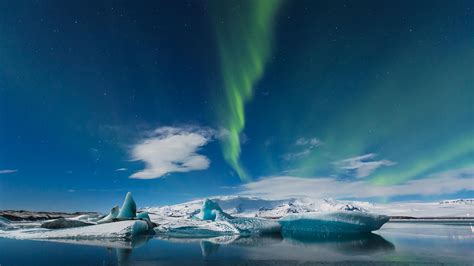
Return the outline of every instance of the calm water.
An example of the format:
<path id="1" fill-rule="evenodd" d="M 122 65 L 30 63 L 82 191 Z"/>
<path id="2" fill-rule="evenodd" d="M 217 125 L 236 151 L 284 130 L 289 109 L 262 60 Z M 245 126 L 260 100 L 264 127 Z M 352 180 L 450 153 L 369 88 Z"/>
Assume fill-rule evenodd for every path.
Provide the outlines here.
<path id="1" fill-rule="evenodd" d="M 137 239 L 132 242 L 111 241 L 105 242 L 101 241 L 77 242 L 71 240 L 65 243 L 22 240 L 0 239 L 0 265 L 168 265 L 253 265 L 257 264 L 268 265 L 281 265 L 346 264 L 369 265 L 380 264 L 384 265 L 397 264 L 445 264 L 474 265 L 474 234 L 469 224 L 459 225 L 431 223 L 388 223 L 376 234 L 346 237 L 340 236 L 272 236 L 256 238 L 241 238 L 225 237 L 210 239 L 168 239 L 158 236 L 150 238 Z"/>

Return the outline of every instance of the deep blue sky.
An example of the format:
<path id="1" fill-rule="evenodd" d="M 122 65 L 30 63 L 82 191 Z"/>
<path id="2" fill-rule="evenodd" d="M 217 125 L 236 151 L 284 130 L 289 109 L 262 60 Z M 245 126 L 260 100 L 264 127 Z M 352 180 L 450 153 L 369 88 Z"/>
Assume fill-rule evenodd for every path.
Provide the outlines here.
<path id="1" fill-rule="evenodd" d="M 261 1 L 249 1 L 119 1 L 2 1 L 0 7 L 0 209 L 102 210 L 120 202 L 126 191 L 132 191 L 139 206 L 169 204 L 206 196 L 243 193 L 265 196 L 296 195 L 291 186 L 307 179 L 326 182 L 325 192 L 318 191 L 319 183 L 301 195 L 381 201 L 408 200 L 431 200 L 474 196 L 474 3 L 469 1 Z M 282 186 L 282 175 L 289 188 L 277 195 L 270 194 Z M 245 121 L 239 128 L 238 110 L 243 110 Z M 367 196 L 349 192 L 362 187 Z M 350 186 L 345 190 L 336 191 L 342 185 Z"/>

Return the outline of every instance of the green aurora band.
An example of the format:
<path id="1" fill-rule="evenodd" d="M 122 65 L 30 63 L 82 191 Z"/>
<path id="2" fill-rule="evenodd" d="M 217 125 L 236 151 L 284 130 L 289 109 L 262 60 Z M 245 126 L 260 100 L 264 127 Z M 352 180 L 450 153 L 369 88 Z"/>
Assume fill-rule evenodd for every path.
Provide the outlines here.
<path id="1" fill-rule="evenodd" d="M 225 159 L 237 173 L 242 181 L 250 179 L 240 162 L 241 147 L 240 136 L 245 126 L 245 104 L 252 99 L 255 84 L 263 75 L 265 66 L 268 62 L 272 48 L 272 30 L 277 11 L 281 4 L 281 0 L 243 1 L 216 1 L 212 2 L 214 20 L 220 60 L 225 99 L 221 104 L 218 115 L 219 123 L 226 131 L 226 136 L 221 142 L 222 151 Z"/>

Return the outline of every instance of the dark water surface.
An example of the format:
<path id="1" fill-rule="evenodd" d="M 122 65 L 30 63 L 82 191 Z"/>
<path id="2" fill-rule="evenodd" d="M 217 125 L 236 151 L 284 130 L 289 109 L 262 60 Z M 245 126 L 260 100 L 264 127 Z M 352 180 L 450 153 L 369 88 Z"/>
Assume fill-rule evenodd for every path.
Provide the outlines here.
<path id="1" fill-rule="evenodd" d="M 254 238 L 238 238 L 229 236 L 209 239 L 171 239 L 161 236 L 137 239 L 132 242 L 112 241 L 81 241 L 67 240 L 62 242 L 0 239 L 0 266 L 15 265 L 321 265 L 335 264 L 342 265 L 416 265 L 420 264 L 431 265 L 435 264 L 474 265 L 474 233 L 470 224 L 412 223 L 389 223 L 374 234 L 344 236 L 278 235 Z"/>

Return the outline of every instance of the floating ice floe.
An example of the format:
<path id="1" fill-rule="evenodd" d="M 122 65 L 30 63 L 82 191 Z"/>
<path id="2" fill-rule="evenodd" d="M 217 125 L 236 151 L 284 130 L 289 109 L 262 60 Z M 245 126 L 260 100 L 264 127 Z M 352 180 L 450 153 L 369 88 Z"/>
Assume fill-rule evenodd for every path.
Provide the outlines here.
<path id="1" fill-rule="evenodd" d="M 234 217 L 224 212 L 216 202 L 206 199 L 203 203 L 199 214 L 184 223 L 179 223 L 158 227 L 156 231 L 175 237 L 194 237 L 198 238 L 203 237 L 213 237 L 221 235 L 259 235 L 271 233 L 277 233 L 281 230 L 278 221 L 260 218 L 238 217 Z"/>
<path id="2" fill-rule="evenodd" d="M 309 233 L 323 234 L 328 233 L 332 234 L 337 233 L 351 234 L 358 233 L 365 233 L 377 230 L 385 223 L 389 220 L 389 216 L 371 214 L 360 210 L 360 208 L 342 211 L 337 210 L 331 211 L 307 212 L 296 214 L 286 214 L 282 219 L 270 219 L 255 217 L 236 217 L 228 214 L 220 207 L 218 203 L 212 200 L 207 199 L 203 201 L 201 209 L 194 216 L 186 216 L 167 221 L 156 229 L 159 232 L 175 237 L 213 237 L 221 235 L 236 235 L 245 236 L 295 232 L 304 234 Z"/>
<path id="3" fill-rule="evenodd" d="M 367 233 L 377 230 L 390 219 L 388 216 L 356 211 L 340 211 L 338 212 L 304 213 L 300 214 L 294 214 L 286 216 L 280 219 L 279 222 L 281 224 L 283 233 L 295 232 L 308 233 L 344 233 L 348 234 L 355 233 Z"/>
<path id="4" fill-rule="evenodd" d="M 20 239 L 89 239 L 112 239 L 116 238 L 121 239 L 129 239 L 135 236 L 147 234 L 152 230 L 146 221 L 136 220 L 128 220 L 126 221 L 122 221 L 105 224 L 87 226 L 63 229 L 56 229 L 52 230 L 39 228 L 29 229 L 24 229 L 5 231 L 0 231 L 0 237 L 4 237 Z"/>
<path id="5" fill-rule="evenodd" d="M 36 223 L 24 223 L 20 224 L 13 230 L 5 230 L 6 225 L 11 226 L 7 220 L 0 220 L 1 224 L 0 237 L 5 237 L 21 239 L 74 239 L 78 240 L 109 239 L 130 239 L 136 236 L 154 234 L 153 229 L 156 225 L 152 222 L 146 212 L 140 213 L 138 218 L 136 214 L 136 205 L 130 192 L 128 192 L 121 210 L 116 206 L 111 210 L 109 214 L 101 219 L 96 215 L 85 215 L 69 218 L 62 218 L 45 221 L 40 224 Z"/>

